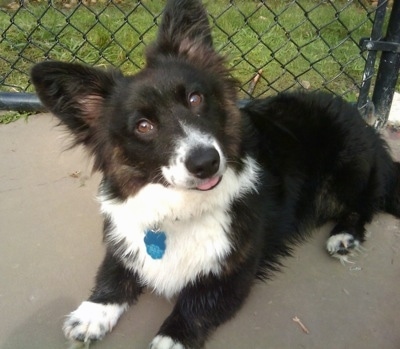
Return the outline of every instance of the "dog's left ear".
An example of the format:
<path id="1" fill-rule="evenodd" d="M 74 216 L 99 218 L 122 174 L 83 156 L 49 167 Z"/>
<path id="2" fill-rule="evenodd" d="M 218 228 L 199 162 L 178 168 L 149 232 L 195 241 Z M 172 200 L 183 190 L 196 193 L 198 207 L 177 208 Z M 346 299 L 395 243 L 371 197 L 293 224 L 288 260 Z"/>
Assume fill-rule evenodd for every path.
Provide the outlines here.
<path id="1" fill-rule="evenodd" d="M 156 41 L 147 51 L 147 61 L 151 66 L 152 60 L 162 55 L 167 56 L 173 55 L 186 57 L 190 59 L 206 52 L 213 52 L 213 45 L 210 28 L 206 11 L 200 0 L 168 0 L 164 12 Z"/>

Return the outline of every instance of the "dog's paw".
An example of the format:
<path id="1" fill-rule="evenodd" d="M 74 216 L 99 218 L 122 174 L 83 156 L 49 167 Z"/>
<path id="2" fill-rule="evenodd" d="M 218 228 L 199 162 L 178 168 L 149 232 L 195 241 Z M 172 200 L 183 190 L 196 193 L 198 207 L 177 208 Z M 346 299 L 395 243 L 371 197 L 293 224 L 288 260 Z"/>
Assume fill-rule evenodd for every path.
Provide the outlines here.
<path id="1" fill-rule="evenodd" d="M 339 233 L 341 234 L 332 235 L 327 241 L 326 248 L 330 255 L 334 257 L 339 259 L 343 263 L 347 262 L 352 263 L 348 258 L 348 256 L 352 255 L 353 251 L 359 249 L 360 245 L 360 241 L 358 240 L 352 235 L 348 233 Z"/>
<path id="2" fill-rule="evenodd" d="M 76 310 L 69 314 L 63 326 L 63 332 L 67 339 L 82 342 L 87 342 L 100 340 L 104 337 L 106 333 L 110 332 L 117 322 L 122 313 L 128 308 L 127 304 L 101 304 L 85 301 Z"/>
<path id="3" fill-rule="evenodd" d="M 149 347 L 151 349 L 185 349 L 185 347 L 180 343 L 173 340 L 172 338 L 165 336 L 164 336 L 159 335 L 154 338 Z"/>

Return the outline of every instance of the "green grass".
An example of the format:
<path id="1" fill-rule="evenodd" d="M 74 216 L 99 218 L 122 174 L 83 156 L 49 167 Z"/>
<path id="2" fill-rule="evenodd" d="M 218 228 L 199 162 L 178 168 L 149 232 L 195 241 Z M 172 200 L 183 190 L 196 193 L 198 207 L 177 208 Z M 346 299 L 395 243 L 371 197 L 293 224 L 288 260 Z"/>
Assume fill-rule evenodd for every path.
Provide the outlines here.
<path id="1" fill-rule="evenodd" d="M 254 90 L 253 96 L 265 95 L 275 91 L 307 85 L 312 89 L 324 88 L 341 95 L 350 100 L 355 100 L 358 92 L 357 85 L 361 80 L 364 67 L 364 61 L 357 45 L 359 38 L 370 36 L 371 26 L 365 8 L 347 1 L 323 2 L 308 0 L 267 0 L 263 6 L 259 1 L 238 0 L 233 7 L 228 0 L 209 1 L 204 2 L 210 14 L 215 45 L 228 59 L 228 63 L 234 70 L 234 75 L 243 85 L 242 97 L 246 97 L 246 91 L 249 83 L 259 69 L 263 69 L 262 77 Z M 0 43 L 0 90 L 12 91 L 33 90 L 28 81 L 28 73 L 32 64 L 47 58 L 66 61 L 79 61 L 98 66 L 117 66 L 126 74 L 136 73 L 144 64 L 143 55 L 145 48 L 155 37 L 157 29 L 154 23 L 159 23 L 160 17 L 154 18 L 154 14 L 159 14 L 164 6 L 165 0 L 145 0 L 138 3 L 134 1 L 125 1 L 117 5 L 102 3 L 91 7 L 79 6 L 69 9 L 64 8 L 55 0 L 55 7 L 36 2 L 15 11 L 0 9 L 0 28 L 5 28 Z"/>
<path id="2" fill-rule="evenodd" d="M 31 114 L 32 116 L 32 112 L 28 112 L 22 113 L 15 111 L 11 111 L 1 112 L 0 110 L 0 124 L 8 124 L 23 118 L 23 119 L 28 120 L 28 118 Z"/>
<path id="3" fill-rule="evenodd" d="M 236 1 L 241 14 L 234 10 L 228 12 L 215 21 L 222 30 L 214 29 L 216 42 L 223 47 L 226 41 L 223 31 L 233 35 L 232 39 L 233 45 L 226 46 L 226 51 L 231 59 L 232 65 L 237 68 L 236 75 L 242 83 L 247 84 L 259 68 L 263 68 L 263 77 L 256 89 L 255 96 L 262 94 L 270 88 L 276 91 L 297 87 L 301 84 L 307 83 L 311 89 L 326 88 L 351 100 L 355 100 L 358 90 L 356 84 L 360 82 L 364 68 L 365 62 L 357 45 L 360 38 L 370 36 L 371 24 L 364 9 L 354 4 L 347 7 L 348 1 L 335 1 L 335 3 L 322 3 L 315 1 L 280 1 L 276 0 L 266 2 L 270 8 L 263 6 L 257 7 L 257 3 L 246 1 Z M 246 59 L 258 69 L 251 69 L 247 63 L 241 59 L 240 50 L 246 53 Z M 220 6 L 221 2 L 214 2 L 210 7 L 211 12 L 218 11 L 214 6 Z M 245 24 L 244 19 L 249 13 L 254 13 Z M 337 10 L 346 7 L 343 11 Z"/>

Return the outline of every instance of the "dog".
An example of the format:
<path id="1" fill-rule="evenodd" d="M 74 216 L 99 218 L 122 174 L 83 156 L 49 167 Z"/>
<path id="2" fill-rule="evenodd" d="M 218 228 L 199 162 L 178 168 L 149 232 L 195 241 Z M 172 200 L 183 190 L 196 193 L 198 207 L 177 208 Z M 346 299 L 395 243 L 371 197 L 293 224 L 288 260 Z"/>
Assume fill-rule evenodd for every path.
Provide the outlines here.
<path id="1" fill-rule="evenodd" d="M 122 313 L 135 302 L 146 288 L 177 301 L 174 308 L 150 344 L 151 349 L 201 348 L 216 328 L 236 314 L 246 299 L 255 280 L 267 278 L 280 268 L 283 257 L 290 256 L 293 246 L 307 238 L 312 230 L 328 221 L 334 221 L 335 225 L 326 244 L 327 253 L 344 261 L 361 245 L 365 238 L 365 225 L 379 212 L 384 211 L 400 217 L 399 192 L 400 165 L 392 159 L 387 146 L 376 130 L 366 124 L 355 107 L 336 96 L 321 92 L 288 92 L 249 101 L 244 107 L 238 108 L 237 85 L 223 59 L 214 49 L 206 11 L 199 0 L 168 0 L 155 42 L 147 48 L 145 68 L 131 77 L 113 69 L 103 70 L 78 64 L 49 61 L 36 64 L 31 71 L 31 79 L 42 102 L 73 135 L 74 144 L 83 144 L 94 159 L 94 170 L 103 173 L 98 196 L 104 221 L 105 258 L 98 270 L 94 287 L 89 298 L 67 317 L 63 326 L 64 336 L 73 341 L 88 342 L 102 339 L 116 324 Z"/>

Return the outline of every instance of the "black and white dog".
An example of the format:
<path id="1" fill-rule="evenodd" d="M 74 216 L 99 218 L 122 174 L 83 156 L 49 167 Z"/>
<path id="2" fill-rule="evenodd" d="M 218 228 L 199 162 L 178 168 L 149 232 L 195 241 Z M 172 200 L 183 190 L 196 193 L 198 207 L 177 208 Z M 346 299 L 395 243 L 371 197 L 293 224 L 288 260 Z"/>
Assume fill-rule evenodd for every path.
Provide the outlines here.
<path id="1" fill-rule="evenodd" d="M 221 324 L 234 316 L 244 302 L 255 279 L 267 277 L 279 268 L 281 257 L 290 255 L 291 246 L 306 237 L 312 229 L 330 220 L 337 221 L 325 246 L 331 255 L 344 259 L 363 242 L 366 225 L 379 210 L 399 216 L 400 165 L 392 160 L 385 143 L 374 130 L 363 121 L 355 108 L 339 98 L 323 93 L 284 93 L 273 97 L 252 101 L 242 109 L 237 108 L 237 86 L 224 64 L 224 59 L 214 51 L 206 12 L 199 0 L 170 0 L 167 4 L 156 42 L 147 49 L 145 68 L 134 76 L 124 76 L 116 70 L 105 71 L 77 64 L 45 61 L 33 67 L 31 77 L 41 101 L 74 135 L 76 144 L 84 144 L 94 159 L 94 168 L 104 175 L 98 194 L 104 221 L 104 240 L 108 251 L 99 269 L 92 295 L 67 317 L 63 329 L 68 339 L 86 342 L 100 339 L 113 328 L 121 314 L 136 301 L 145 288 L 176 300 L 176 305 L 151 343 L 153 349 L 201 348 L 211 333 Z"/>

